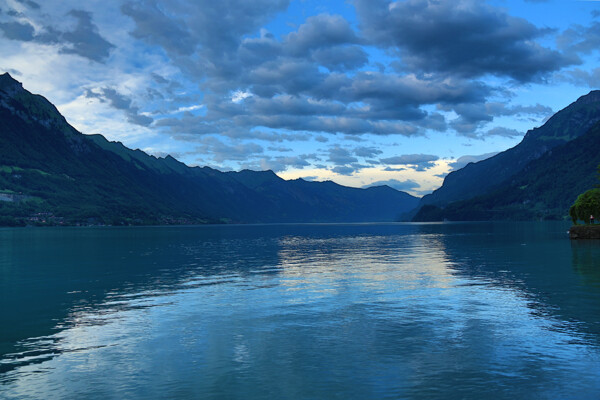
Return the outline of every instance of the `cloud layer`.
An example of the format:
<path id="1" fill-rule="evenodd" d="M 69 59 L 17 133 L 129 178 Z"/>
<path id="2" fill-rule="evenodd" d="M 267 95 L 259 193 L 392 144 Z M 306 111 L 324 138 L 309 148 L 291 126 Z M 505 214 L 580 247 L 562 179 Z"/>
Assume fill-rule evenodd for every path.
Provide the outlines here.
<path id="1" fill-rule="evenodd" d="M 563 30 L 537 25 L 523 17 L 480 0 L 358 0 L 310 9 L 306 15 L 291 15 L 289 10 L 305 5 L 287 0 L 131 0 L 120 0 L 100 6 L 98 2 L 35 2 L 31 0 L 7 0 L 0 8 L 0 47 L 8 57 L 0 67 L 18 71 L 28 69 L 19 53 L 46 57 L 54 68 L 61 67 L 64 82 L 59 90 L 73 92 L 69 110 L 83 110 L 89 104 L 109 116 L 120 116 L 124 126 L 153 138 L 159 135 L 179 143 L 174 151 L 200 162 L 225 168 L 320 169 L 345 177 L 372 168 L 399 175 L 407 171 L 428 173 L 445 162 L 439 151 L 397 148 L 395 144 L 435 137 L 466 141 L 516 141 L 524 132 L 515 121 L 537 124 L 552 114 L 553 108 L 535 101 L 518 103 L 514 101 L 520 88 L 556 82 L 591 86 L 600 81 L 600 70 L 586 65 L 599 47 L 598 23 L 574 24 Z M 414 181 L 407 177 L 389 183 L 415 189 Z"/>

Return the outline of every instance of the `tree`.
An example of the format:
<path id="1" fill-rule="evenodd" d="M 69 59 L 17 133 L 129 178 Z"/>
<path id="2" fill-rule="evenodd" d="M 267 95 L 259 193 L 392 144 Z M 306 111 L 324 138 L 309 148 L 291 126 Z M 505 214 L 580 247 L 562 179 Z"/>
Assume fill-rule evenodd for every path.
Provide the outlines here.
<path id="1" fill-rule="evenodd" d="M 590 222 L 590 216 L 593 215 L 600 218 L 600 188 L 596 188 L 587 191 L 579 196 L 569 211 L 569 213 L 575 224 L 578 220 L 583 220 L 586 224 Z"/>

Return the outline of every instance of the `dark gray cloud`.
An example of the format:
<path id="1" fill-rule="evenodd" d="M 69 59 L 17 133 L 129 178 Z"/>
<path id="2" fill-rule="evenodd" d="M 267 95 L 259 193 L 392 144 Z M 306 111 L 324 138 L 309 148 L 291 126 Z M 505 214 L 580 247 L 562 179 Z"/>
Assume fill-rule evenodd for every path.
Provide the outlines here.
<path id="1" fill-rule="evenodd" d="M 413 168 L 418 171 L 424 171 L 431 168 L 435 167 L 435 161 L 439 160 L 439 156 L 424 154 L 407 154 L 405 155 L 397 156 L 386 158 L 380 159 L 381 163 L 392 165 L 402 165 L 407 166 Z"/>
<path id="2" fill-rule="evenodd" d="M 121 9 L 136 23 L 132 35 L 151 44 L 160 46 L 187 75 L 201 81 L 201 87 L 205 92 L 206 115 L 200 118 L 178 122 L 173 118 L 162 120 L 156 126 L 169 126 L 173 133 L 221 133 L 231 136 L 240 135 L 257 126 L 272 129 L 354 135 L 371 134 L 409 136 L 422 134 L 427 129 L 446 130 L 448 125 L 441 113 L 423 111 L 423 105 L 481 103 L 491 94 L 492 88 L 480 81 L 444 76 L 419 76 L 411 74 L 364 71 L 355 71 L 368 64 L 368 56 L 362 47 L 363 41 L 347 20 L 338 15 L 323 14 L 308 18 L 298 29 L 278 40 L 263 28 L 257 36 L 252 36 L 267 19 L 288 5 L 287 1 L 261 1 L 242 16 L 240 12 L 248 8 L 246 2 L 233 0 L 224 5 L 206 0 L 198 4 L 180 0 L 172 2 L 154 2 L 149 6 L 142 2 L 128 2 Z M 224 22 L 221 15 L 229 16 Z"/>
<path id="3" fill-rule="evenodd" d="M 348 164 L 357 163 L 358 159 L 352 155 L 350 151 L 344 148 L 337 146 L 328 149 L 329 156 L 328 161 L 338 166 L 343 166 Z"/>
<path id="4" fill-rule="evenodd" d="M 589 71 L 580 69 L 574 69 L 566 72 L 562 78 L 568 82 L 578 85 L 587 86 L 595 89 L 600 87 L 600 67 Z"/>
<path id="5" fill-rule="evenodd" d="M 484 135 L 485 136 L 496 136 L 512 138 L 519 137 L 523 136 L 523 133 L 513 129 L 502 127 L 496 127 L 487 131 Z"/>
<path id="6" fill-rule="evenodd" d="M 354 149 L 353 152 L 356 156 L 369 158 L 370 157 L 375 157 L 380 154 L 382 154 L 382 151 L 374 147 L 366 147 L 362 146 Z"/>
<path id="7" fill-rule="evenodd" d="M 331 169 L 331 171 L 340 175 L 351 176 L 355 171 L 356 173 L 356 168 L 355 168 L 351 166 L 335 166 L 335 167 Z"/>
<path id="8" fill-rule="evenodd" d="M 433 2 L 411 0 L 390 4 L 382 0 L 371 2 L 355 1 L 362 31 L 356 31 L 347 20 L 338 15 L 323 14 L 308 18 L 294 31 L 278 39 L 261 26 L 289 4 L 287 0 L 262 0 L 251 6 L 240 0 L 223 2 L 177 0 L 127 2 L 121 10 L 134 21 L 133 36 L 163 49 L 188 80 L 200 82 L 199 87 L 204 93 L 205 115 L 194 118 L 182 115 L 162 119 L 155 125 L 169 128 L 172 133 L 220 134 L 232 137 L 252 137 L 250 131 L 255 127 L 303 132 L 352 135 L 356 138 L 364 134 L 413 136 L 423 134 L 428 130 L 445 131 L 450 127 L 468 137 L 484 137 L 480 130 L 497 115 L 524 114 L 533 110 L 511 110 L 507 105 L 486 105 L 487 99 L 498 90 L 483 81 L 484 75 L 491 74 L 529 81 L 566 64 L 559 54 L 535 44 L 537 39 L 547 33 L 524 20 L 512 17 L 502 10 L 471 0 L 461 0 L 458 8 L 448 0 Z M 370 64 L 364 45 L 370 43 L 394 50 L 403 66 L 394 72 L 384 66 L 378 70 L 358 70 Z M 449 123 L 443 114 L 424 107 L 432 105 L 456 112 L 459 118 Z M 159 78 L 158 85 L 168 84 Z M 447 43 L 450 37 L 457 43 Z M 416 24 L 421 17 L 423 25 Z"/>
<path id="9" fill-rule="evenodd" d="M 7 22 L 5 23 L 0 23 L 0 30 L 6 38 L 14 40 L 23 41 L 29 41 L 33 40 L 34 36 L 34 30 L 33 26 L 28 23 L 14 22 Z"/>
<path id="10" fill-rule="evenodd" d="M 92 18 L 89 12 L 78 10 L 72 10 L 67 14 L 77 20 L 77 25 L 73 31 L 61 32 L 60 40 L 66 44 L 60 51 L 67 54 L 76 54 L 97 62 L 103 62 L 108 58 L 111 49 L 115 47 L 101 36 L 98 32 L 97 26 L 92 22 Z"/>
<path id="11" fill-rule="evenodd" d="M 217 164 L 229 160 L 245 161 L 252 157 L 255 157 L 265 152 L 264 149 L 259 145 L 255 143 L 241 143 L 227 144 L 215 137 L 209 136 L 205 136 L 200 139 L 200 145 L 198 149 L 200 153 L 211 154 L 213 159 Z"/>
<path id="12" fill-rule="evenodd" d="M 341 46 L 317 49 L 312 54 L 312 58 L 316 63 L 325 67 L 332 71 L 341 71 L 354 70 L 362 67 L 368 63 L 368 57 L 365 51 L 361 47 L 354 45 L 350 46 Z"/>
<path id="13" fill-rule="evenodd" d="M 386 185 L 397 190 L 402 191 L 412 191 L 420 188 L 419 184 L 413 180 L 409 179 L 405 180 L 390 179 L 388 180 L 383 180 L 374 182 L 368 185 L 363 186 L 363 188 L 382 186 Z"/>
<path id="14" fill-rule="evenodd" d="M 338 15 L 332 15 L 322 14 L 316 16 L 307 18 L 306 22 L 299 27 L 297 31 L 288 34 L 284 41 L 284 45 L 286 53 L 293 56 L 305 57 L 309 55 L 312 50 L 347 44 L 358 43 L 358 39 L 347 20 Z"/>
<path id="15" fill-rule="evenodd" d="M 275 152 L 292 152 L 293 150 L 292 148 L 280 146 L 271 146 L 267 148 L 267 150 Z"/>
<path id="16" fill-rule="evenodd" d="M 464 136 L 474 138 L 484 138 L 490 134 L 482 134 L 481 129 L 487 124 L 493 121 L 495 117 L 506 116 L 517 116 L 521 117 L 528 116 L 530 120 L 536 121 L 540 119 L 544 119 L 553 114 L 553 110 L 549 107 L 538 104 L 533 106 L 517 105 L 509 105 L 505 103 L 497 102 L 492 102 L 488 103 L 466 103 L 442 106 L 438 108 L 447 111 L 454 111 L 459 117 L 453 120 L 449 124 L 455 131 Z M 504 136 L 499 129 L 498 131 L 494 131 L 491 135 Z"/>
<path id="17" fill-rule="evenodd" d="M 206 76 L 217 79 L 235 80 L 244 70 L 240 61 L 238 50 L 244 35 L 252 34 L 278 12 L 285 10 L 290 0 L 256 0 L 251 2 L 240 0 L 217 1 L 205 0 L 190 1 L 182 0 L 157 0 L 153 1 L 130 1 L 123 5 L 122 12 L 131 17 L 135 24 L 135 29 L 131 32 L 134 37 L 142 39 L 148 43 L 161 46 L 172 59 L 174 63 L 187 73 L 198 78 Z M 215 81 L 214 84 L 218 86 L 224 82 Z"/>
<path id="18" fill-rule="evenodd" d="M 258 162 L 259 169 L 263 170 L 268 169 L 277 172 L 284 171 L 290 168 L 302 169 L 311 165 L 311 163 L 307 160 L 314 159 L 314 155 L 299 155 L 297 156 L 273 157 L 265 157 Z"/>
<path id="19" fill-rule="evenodd" d="M 349 22 L 339 15 L 333 15 L 321 14 L 307 19 L 305 23 L 300 26 L 298 30 L 287 35 L 281 44 L 282 53 L 288 56 L 309 59 L 333 71 L 339 71 L 355 69 L 364 66 L 369 61 L 366 53 L 361 47 L 356 45 L 359 41 Z"/>
<path id="20" fill-rule="evenodd" d="M 16 0 L 17 2 L 26 6 L 32 9 L 40 9 L 40 5 L 37 3 L 31 0 Z"/>
<path id="21" fill-rule="evenodd" d="M 551 107 L 545 106 L 538 103 L 538 104 L 532 106 L 520 105 L 508 105 L 505 103 L 495 102 L 485 103 L 486 110 L 489 114 L 495 117 L 498 116 L 522 116 L 526 115 L 541 118 L 545 118 L 554 114 L 554 112 Z"/>
<path id="22" fill-rule="evenodd" d="M 70 31 L 64 31 L 58 30 L 51 25 L 52 21 L 42 20 L 40 16 L 41 29 L 37 33 L 31 24 L 18 21 L 4 22 L 0 24 L 0 31 L 9 39 L 21 41 L 33 41 L 44 44 L 58 45 L 61 53 L 68 54 L 75 54 L 93 61 L 101 63 L 106 61 L 110 54 L 110 52 L 115 46 L 102 37 L 99 33 L 96 25 L 92 20 L 92 16 L 89 12 L 80 10 L 72 10 L 65 15 L 76 20 L 76 25 L 74 29 Z M 34 6 L 35 2 L 24 2 L 29 6 L 35 9 L 40 8 Z M 15 14 L 14 17 L 21 17 Z"/>
<path id="23" fill-rule="evenodd" d="M 170 53 L 176 55 L 190 55 L 194 52 L 196 45 L 185 23 L 182 19 L 166 15 L 161 11 L 157 2 L 127 2 L 121 8 L 122 12 L 133 19 L 136 24 L 135 28 L 130 34 L 138 39 L 143 39 L 152 44 L 159 45 Z"/>
<path id="24" fill-rule="evenodd" d="M 483 103 L 476 104 L 460 104 L 452 106 L 452 109 L 460 116 L 451 122 L 450 126 L 460 134 L 471 137 L 476 135 L 476 131 L 485 124 L 493 121 L 493 116 L 489 114 L 488 110 Z"/>
<path id="25" fill-rule="evenodd" d="M 588 54 L 596 50 L 600 47 L 600 22 L 594 21 L 589 26 L 575 25 L 561 34 L 557 39 L 557 44 L 558 48 L 569 54 Z"/>
<path id="26" fill-rule="evenodd" d="M 386 48 L 395 48 L 399 53 L 403 69 L 427 72 L 436 72 L 467 77 L 477 77 L 487 74 L 510 77 L 523 82 L 529 82 L 572 63 L 577 63 L 578 59 L 569 58 L 556 51 L 541 46 L 535 41 L 550 32 L 546 29 L 540 29 L 523 19 L 511 16 L 501 9 L 490 6 L 479 0 L 409 0 L 391 3 L 385 0 L 354 0 L 363 34 L 374 45 Z"/>
<path id="27" fill-rule="evenodd" d="M 144 126 L 148 126 L 153 122 L 153 118 L 140 114 L 139 107 L 134 105 L 132 99 L 120 93 L 113 88 L 106 87 L 94 90 L 86 90 L 84 95 L 88 98 L 94 98 L 100 100 L 100 101 L 109 103 L 113 108 L 124 111 L 128 121 L 133 124 Z"/>
<path id="28" fill-rule="evenodd" d="M 389 172 L 395 172 L 406 171 L 407 169 L 408 168 L 399 167 L 401 168 L 397 168 L 389 167 L 389 166 L 384 168 L 384 171 Z"/>
<path id="29" fill-rule="evenodd" d="M 371 165 L 360 164 L 357 157 L 353 156 L 357 153 L 378 153 L 378 151 L 374 149 L 364 148 L 352 149 L 343 148 L 338 145 L 328 148 L 328 156 L 327 161 L 334 165 L 334 167 L 329 169 L 337 174 L 349 176 L 365 168 L 367 168 Z"/>
<path id="30" fill-rule="evenodd" d="M 468 164 L 477 162 L 492 157 L 499 153 L 497 152 L 488 153 L 479 155 L 468 155 L 462 156 L 457 159 L 453 162 L 448 164 L 451 168 L 451 172 L 462 168 Z"/>

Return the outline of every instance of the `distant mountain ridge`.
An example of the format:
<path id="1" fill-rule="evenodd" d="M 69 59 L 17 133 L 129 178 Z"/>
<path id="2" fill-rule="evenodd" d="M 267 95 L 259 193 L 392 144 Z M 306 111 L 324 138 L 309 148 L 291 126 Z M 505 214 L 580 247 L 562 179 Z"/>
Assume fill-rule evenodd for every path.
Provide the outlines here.
<path id="1" fill-rule="evenodd" d="M 600 144 L 600 91 L 592 91 L 553 116 L 542 127 L 530 130 L 518 145 L 489 159 L 472 164 L 448 175 L 441 188 L 421 200 L 414 221 L 448 220 L 535 219 L 559 219 L 567 216 L 569 207 L 578 194 L 596 185 L 596 169 L 600 161 L 600 151 L 596 150 Z"/>
<path id="2" fill-rule="evenodd" d="M 418 202 L 417 198 L 388 187 L 361 189 L 346 187 L 330 182 L 285 181 L 270 171 L 221 172 L 207 167 L 189 167 L 171 157 L 158 158 L 137 150 L 132 150 L 117 142 L 110 142 L 100 135 L 84 135 L 69 125 L 56 108 L 42 96 L 31 94 L 6 72 L 0 76 L 0 195 L 0 225 L 39 223 L 44 224 L 110 224 L 215 223 L 232 222 L 245 223 L 268 222 L 354 222 L 393 221 L 402 213 L 414 208 Z"/>

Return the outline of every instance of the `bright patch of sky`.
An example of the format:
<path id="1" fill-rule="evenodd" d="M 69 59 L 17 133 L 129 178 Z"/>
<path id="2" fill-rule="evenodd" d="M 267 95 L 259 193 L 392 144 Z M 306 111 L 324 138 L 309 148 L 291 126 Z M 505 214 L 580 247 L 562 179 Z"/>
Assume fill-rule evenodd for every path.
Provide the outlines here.
<path id="1" fill-rule="evenodd" d="M 86 134 L 98 133 L 159 156 L 169 154 L 190 165 L 206 165 L 222 170 L 271 169 L 286 179 L 332 180 L 355 188 L 382 183 L 420 196 L 440 186 L 447 172 L 517 145 L 527 130 L 541 125 L 554 113 L 600 85 L 600 67 L 597 62 L 600 45 L 600 1 L 509 0 L 331 0 L 231 0 L 223 3 L 210 0 L 168 0 L 145 1 L 1 0 L 0 7 L 0 72 L 8 72 L 29 90 L 49 98 L 75 127 Z"/>

